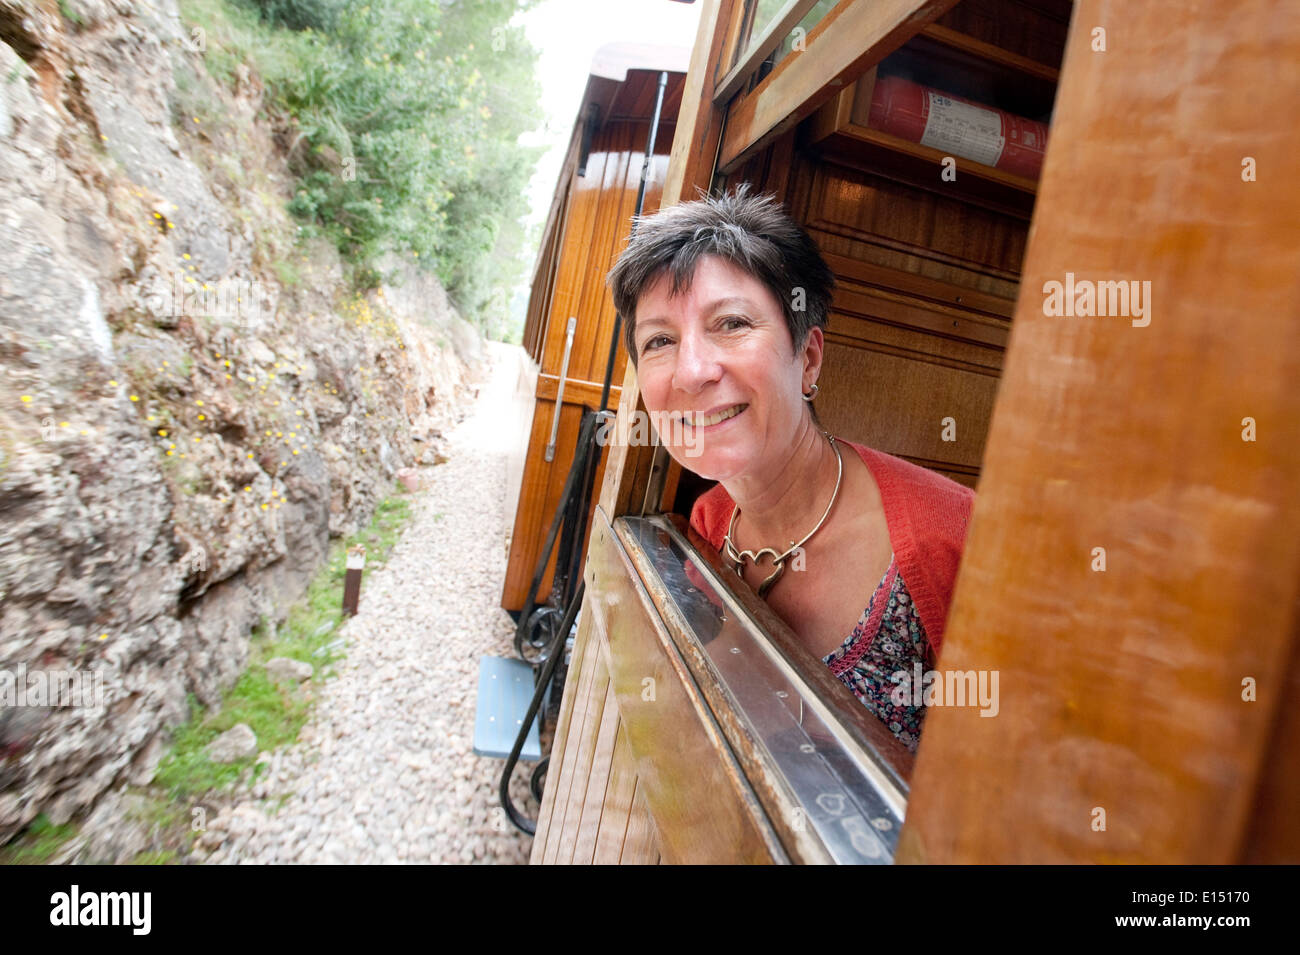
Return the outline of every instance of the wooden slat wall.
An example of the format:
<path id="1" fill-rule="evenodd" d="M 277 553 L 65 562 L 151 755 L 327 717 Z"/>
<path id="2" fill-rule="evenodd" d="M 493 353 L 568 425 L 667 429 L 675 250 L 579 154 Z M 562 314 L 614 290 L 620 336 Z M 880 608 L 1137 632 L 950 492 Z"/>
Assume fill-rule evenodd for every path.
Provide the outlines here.
<path id="1" fill-rule="evenodd" d="M 539 362 L 559 268 L 559 261 L 570 194 L 570 185 L 578 160 L 579 142 L 575 140 L 571 145 L 562 168 L 561 177 L 564 183 L 554 197 L 545 228 L 531 287 L 522 345 L 534 362 Z"/>
<path id="2" fill-rule="evenodd" d="M 599 512 L 587 565 L 588 600 L 562 705 L 562 712 L 531 860 L 540 863 L 637 862 L 769 862 L 782 851 L 738 765 L 603 513 Z M 653 698 L 645 698 L 646 678 L 654 688 Z"/>
<path id="3" fill-rule="evenodd" d="M 828 430 L 935 470 L 971 487 L 976 485 L 1007 337 L 1027 228 L 1022 220 L 801 154 L 788 203 L 831 262 L 839 285 L 829 324 L 818 412 Z M 945 434 L 946 418 L 954 426 Z"/>
<path id="4" fill-rule="evenodd" d="M 1300 586 L 1300 271 L 1300 182 L 1294 174 L 1300 127 L 1285 120 L 1300 99 L 1300 22 L 1289 2 L 1262 0 L 1202 5 L 1193 18 L 1178 0 L 1138 3 L 1079 0 L 1069 41 L 1011 344 L 944 646 L 943 668 L 1000 672 L 1000 714 L 984 719 L 972 708 L 941 708 L 928 717 L 898 858 L 915 862 L 1224 864 L 1248 860 L 1300 863 L 1295 810 L 1300 741 L 1295 697 Z M 1080 279 L 1150 281 L 1149 325 L 1134 328 L 1131 318 L 1046 315 L 1043 286 L 1069 273 Z M 1092 29 L 1104 24 L 1109 48 L 1094 52 Z M 1255 441 L 1243 440 L 1243 418 L 1256 421 Z M 1244 157 L 1256 163 L 1256 182 L 1243 179 Z M 1255 698 L 1244 699 L 1245 679 L 1255 680 Z"/>
<path id="5" fill-rule="evenodd" d="M 640 788 L 634 760 L 618 712 L 608 671 L 598 646 L 589 646 L 590 640 L 584 641 L 580 671 L 576 660 L 566 691 L 540 819 L 531 857 L 532 863 L 557 864 L 657 864 L 660 859 L 657 836 Z"/>
<path id="6" fill-rule="evenodd" d="M 575 660 L 562 709 L 563 716 L 549 770 L 542 813 L 532 851 L 531 862 L 551 864 L 656 864 L 659 859 L 657 836 L 638 790 L 636 770 L 618 714 L 608 671 L 598 647 L 583 645 L 581 663 Z"/>
<path id="7" fill-rule="evenodd" d="M 531 862 L 549 864 L 656 864 L 659 860 L 657 837 L 639 791 L 635 767 L 618 714 L 607 668 L 598 647 L 585 640 L 576 648 L 569 681 L 566 687 Z"/>
<path id="8" fill-rule="evenodd" d="M 1004 50 L 1009 50 L 1052 67 L 1059 66 L 1063 53 L 1065 32 L 1069 22 L 1072 8 L 1071 0 L 963 0 L 935 22 L 940 26 L 950 28 Z"/>

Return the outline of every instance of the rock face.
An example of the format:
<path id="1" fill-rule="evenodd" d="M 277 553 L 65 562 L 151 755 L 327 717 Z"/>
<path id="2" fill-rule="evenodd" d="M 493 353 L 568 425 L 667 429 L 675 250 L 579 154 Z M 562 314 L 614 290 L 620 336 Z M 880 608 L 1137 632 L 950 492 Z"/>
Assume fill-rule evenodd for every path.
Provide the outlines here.
<path id="1" fill-rule="evenodd" d="M 207 748 L 208 757 L 215 763 L 229 763 L 252 756 L 257 752 L 257 740 L 253 730 L 246 723 L 240 723 L 223 733 L 210 743 Z"/>
<path id="2" fill-rule="evenodd" d="M 249 631 L 263 617 L 278 619 L 302 592 L 335 538 L 363 526 L 401 467 L 415 463 L 453 418 L 481 343 L 434 281 L 393 260 L 400 281 L 364 298 L 346 293 L 338 255 L 326 243 L 299 245 L 282 205 L 291 179 L 261 114 L 261 84 L 243 67 L 232 95 L 211 80 L 202 51 L 170 0 L 139 4 L 108 0 L 68 0 L 64 4 L 0 0 L 0 668 L 99 673 L 104 705 L 45 708 L 21 745 L 0 747 L 0 843 L 45 811 L 56 824 L 67 821 L 112 786 L 150 779 L 171 728 L 187 718 L 186 694 L 213 704 L 247 664 Z M 197 89 L 226 121 L 208 128 L 183 108 Z"/>
<path id="3" fill-rule="evenodd" d="M 311 678 L 314 670 L 311 664 L 284 657 L 276 657 L 266 662 L 265 669 L 272 682 L 278 683 L 283 682 L 295 684 Z"/>

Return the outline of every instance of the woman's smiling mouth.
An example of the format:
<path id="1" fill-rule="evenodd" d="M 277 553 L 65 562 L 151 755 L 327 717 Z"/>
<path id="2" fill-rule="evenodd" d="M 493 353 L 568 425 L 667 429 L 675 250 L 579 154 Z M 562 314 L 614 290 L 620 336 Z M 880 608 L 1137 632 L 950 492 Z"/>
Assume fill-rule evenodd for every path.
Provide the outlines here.
<path id="1" fill-rule="evenodd" d="M 748 408 L 748 404 L 736 404 L 713 412 L 682 415 L 682 422 L 688 427 L 703 428 L 714 426 L 739 415 Z"/>

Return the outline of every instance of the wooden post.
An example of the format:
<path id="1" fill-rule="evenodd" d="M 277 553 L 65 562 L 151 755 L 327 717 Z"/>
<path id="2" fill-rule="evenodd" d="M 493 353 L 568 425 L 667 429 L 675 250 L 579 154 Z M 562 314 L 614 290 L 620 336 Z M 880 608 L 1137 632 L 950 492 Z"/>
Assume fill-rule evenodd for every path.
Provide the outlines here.
<path id="1" fill-rule="evenodd" d="M 1300 335 L 1296 251 L 1300 246 L 1300 126 L 1282 120 L 1300 99 L 1300 20 L 1283 0 L 1201 5 L 1194 17 L 1176 0 L 1121 4 L 1081 0 L 1075 6 L 1013 331 L 941 658 L 940 670 L 999 672 L 1000 708 L 994 719 L 971 707 L 941 707 L 928 715 L 898 854 L 899 861 L 938 863 L 1116 863 L 1217 864 L 1300 861 L 1295 804 L 1300 788 L 1300 723 L 1295 696 L 1300 585 Z M 1100 315 L 1094 306 L 1057 311 L 1048 296 L 1060 286 L 1121 281 L 1143 287 L 1143 313 Z"/>
<path id="2" fill-rule="evenodd" d="M 358 544 L 348 550 L 342 609 L 347 616 L 355 616 L 358 606 L 362 574 L 365 562 L 365 546 Z"/>

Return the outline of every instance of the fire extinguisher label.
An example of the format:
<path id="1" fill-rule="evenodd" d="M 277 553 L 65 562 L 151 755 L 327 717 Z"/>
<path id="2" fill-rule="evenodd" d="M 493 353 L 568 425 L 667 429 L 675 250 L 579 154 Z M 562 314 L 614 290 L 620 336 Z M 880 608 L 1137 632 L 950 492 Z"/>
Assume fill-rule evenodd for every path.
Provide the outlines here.
<path id="1" fill-rule="evenodd" d="M 929 103 L 926 125 L 921 144 L 990 166 L 996 165 L 1002 154 L 1005 144 L 1001 117 L 997 112 L 962 102 L 932 91 L 927 91 Z"/>

